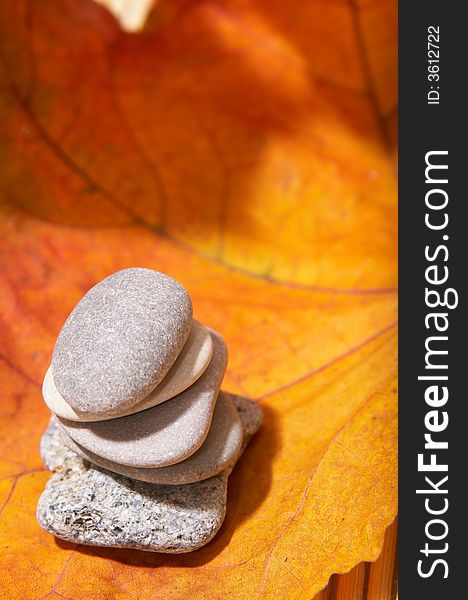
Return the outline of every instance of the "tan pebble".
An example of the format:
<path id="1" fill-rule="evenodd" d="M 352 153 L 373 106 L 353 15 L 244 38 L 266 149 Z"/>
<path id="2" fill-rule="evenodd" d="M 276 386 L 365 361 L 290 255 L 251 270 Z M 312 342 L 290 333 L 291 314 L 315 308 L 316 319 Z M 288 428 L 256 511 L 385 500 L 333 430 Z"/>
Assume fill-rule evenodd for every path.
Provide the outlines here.
<path id="1" fill-rule="evenodd" d="M 78 412 L 114 416 L 144 399 L 165 377 L 186 342 L 192 326 L 192 304 L 188 293 L 180 283 L 165 274 L 145 268 L 133 268 L 119 271 L 101 281 L 87 292 L 70 314 L 57 338 L 52 357 L 52 371 L 55 384 L 62 397 Z"/>
<path id="2" fill-rule="evenodd" d="M 203 375 L 189 388 L 174 398 L 152 408 L 124 417 L 104 421 L 84 423 L 57 418 L 59 424 L 73 440 L 88 450 L 101 457 L 116 463 L 136 467 L 147 468 L 162 467 L 180 462 L 198 450 L 205 440 L 209 431 L 216 401 L 227 364 L 227 348 L 221 336 L 210 329 L 213 343 L 213 355 L 211 361 Z"/>
<path id="3" fill-rule="evenodd" d="M 128 409 L 124 410 L 114 417 L 127 416 L 155 406 L 179 394 L 189 387 L 203 374 L 211 359 L 213 350 L 212 338 L 207 329 L 197 321 L 193 321 L 191 332 L 185 344 L 172 367 L 161 382 L 144 400 Z M 56 415 L 64 419 L 83 422 L 100 421 L 110 419 L 107 415 L 88 413 L 81 413 L 75 410 L 61 395 L 55 386 L 51 366 L 44 377 L 42 392 L 44 400 L 50 410 Z"/>
<path id="4" fill-rule="evenodd" d="M 116 473 L 138 480 L 153 483 L 172 485 L 194 483 L 216 475 L 237 459 L 242 444 L 243 434 L 240 420 L 230 396 L 220 391 L 216 405 L 209 433 L 205 441 L 197 451 L 186 459 L 176 464 L 159 468 L 139 468 L 122 465 L 102 458 L 84 448 L 75 442 L 62 430 L 62 439 L 66 446 L 83 458 L 94 464 Z"/>

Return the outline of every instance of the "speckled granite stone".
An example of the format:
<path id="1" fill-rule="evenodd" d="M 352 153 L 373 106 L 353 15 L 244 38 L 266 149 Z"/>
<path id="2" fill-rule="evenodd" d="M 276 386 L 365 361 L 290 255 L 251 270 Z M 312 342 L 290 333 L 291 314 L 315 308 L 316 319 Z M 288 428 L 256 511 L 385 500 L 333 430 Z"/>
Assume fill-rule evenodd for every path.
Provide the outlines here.
<path id="1" fill-rule="evenodd" d="M 221 526 L 226 510 L 226 497 L 228 477 L 234 465 L 217 475 L 197 483 L 185 485 L 160 485 L 135 481 L 90 465 L 61 444 L 59 429 L 53 418 L 41 441 L 41 452 L 45 465 L 54 472 L 39 500 L 37 511 L 37 517 L 40 524 L 46 531 L 64 540 L 81 544 L 111 547 L 120 547 L 167 553 L 182 553 L 196 550 L 211 540 Z M 231 396 L 242 423 L 244 435 L 242 451 L 261 424 L 262 416 L 260 406 L 244 398 Z"/>
<path id="2" fill-rule="evenodd" d="M 205 371 L 212 357 L 213 345 L 211 336 L 206 327 L 197 321 L 193 321 L 191 332 L 184 346 L 169 371 L 159 385 L 145 398 L 137 404 L 124 410 L 116 416 L 125 416 L 148 409 L 174 397 L 192 385 Z M 42 389 L 42 394 L 45 402 L 51 411 L 63 419 L 85 422 L 97 421 L 109 419 L 108 415 L 89 413 L 83 414 L 73 409 L 60 394 L 55 385 L 50 367 L 45 376 Z"/>
<path id="3" fill-rule="evenodd" d="M 56 341 L 52 359 L 52 371 L 55 384 L 61 395 L 77 412 L 113 416 L 141 401 L 162 381 L 179 354 L 189 335 L 192 323 L 192 305 L 189 295 L 182 285 L 167 275 L 149 269 L 133 268 L 117 272 L 103 280 L 88 291 L 68 317 Z"/>
<path id="4" fill-rule="evenodd" d="M 122 465 L 106 460 L 87 450 L 75 442 L 61 429 L 61 433 L 64 444 L 83 458 L 97 465 L 119 474 L 135 479 L 152 483 L 171 484 L 182 484 L 193 483 L 213 476 L 225 469 L 236 460 L 241 448 L 243 436 L 241 423 L 231 399 L 227 394 L 221 392 L 218 396 L 209 434 L 199 450 L 185 460 L 170 466 L 159 468 L 136 468 Z"/>
<path id="5" fill-rule="evenodd" d="M 208 434 L 216 401 L 227 363 L 227 348 L 221 336 L 215 332 L 210 330 L 213 342 L 213 354 L 211 362 L 202 376 L 188 389 L 174 398 L 147 410 L 124 417 L 104 421 L 87 423 L 58 419 L 58 423 L 73 440 L 88 450 L 101 457 L 116 463 L 139 468 L 149 468 L 162 467 L 180 462 L 198 450 L 205 440 Z"/>

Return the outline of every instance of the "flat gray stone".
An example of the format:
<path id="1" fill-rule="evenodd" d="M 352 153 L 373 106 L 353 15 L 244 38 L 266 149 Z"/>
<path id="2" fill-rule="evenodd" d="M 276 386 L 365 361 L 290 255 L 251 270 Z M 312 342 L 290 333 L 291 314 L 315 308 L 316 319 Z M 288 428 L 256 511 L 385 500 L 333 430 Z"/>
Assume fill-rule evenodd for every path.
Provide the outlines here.
<path id="1" fill-rule="evenodd" d="M 61 429 L 62 439 L 65 445 L 83 458 L 92 463 L 114 472 L 131 478 L 152 483 L 169 484 L 185 484 L 197 482 L 217 474 L 225 469 L 236 460 L 241 448 L 243 436 L 241 423 L 231 399 L 227 394 L 220 392 L 217 400 L 209 433 L 205 441 L 199 449 L 189 457 L 181 462 L 170 466 L 159 468 L 138 468 L 122 465 L 106 460 L 87 450 L 75 442 Z"/>
<path id="2" fill-rule="evenodd" d="M 100 457 L 119 464 L 140 468 L 164 467 L 184 460 L 198 450 L 208 435 L 216 401 L 227 364 L 227 349 L 223 339 L 218 333 L 209 329 L 213 343 L 213 353 L 211 361 L 203 375 L 189 388 L 174 398 L 147 410 L 124 417 L 97 422 L 86 423 L 66 420 L 58 418 L 58 423 L 75 442 Z"/>
<path id="3" fill-rule="evenodd" d="M 192 323 L 192 305 L 189 295 L 182 285 L 167 275 L 149 269 L 133 268 L 119 271 L 106 278 L 89 290 L 76 306 L 66 321 L 56 341 L 52 359 L 52 371 L 55 384 L 60 394 L 75 411 L 86 414 L 113 416 L 141 401 L 163 380 L 188 338 Z"/>
<path id="4" fill-rule="evenodd" d="M 126 416 L 150 408 L 170 399 L 185 390 L 197 380 L 206 369 L 211 359 L 213 350 L 212 338 L 206 327 L 194 320 L 192 324 L 190 335 L 174 363 L 160 384 L 145 398 L 137 404 L 120 412 L 116 417 Z M 50 410 L 58 416 L 64 419 L 85 422 L 99 421 L 109 419 L 108 415 L 89 413 L 84 414 L 76 411 L 69 405 L 56 388 L 50 366 L 44 378 L 42 389 L 43 399 Z"/>
<path id="5" fill-rule="evenodd" d="M 197 483 L 185 485 L 160 485 L 133 480 L 90 465 L 61 443 L 60 430 L 53 417 L 41 441 L 41 453 L 46 467 L 54 472 L 39 500 L 37 511 L 38 522 L 46 531 L 64 540 L 74 543 L 98 546 L 132 548 L 149 551 L 169 553 L 182 553 L 196 550 L 211 540 L 220 528 L 225 516 L 228 477 L 234 465 L 217 475 Z M 234 403 L 241 421 L 244 435 L 242 451 L 261 424 L 262 414 L 259 405 L 247 399 L 229 395 Z"/>

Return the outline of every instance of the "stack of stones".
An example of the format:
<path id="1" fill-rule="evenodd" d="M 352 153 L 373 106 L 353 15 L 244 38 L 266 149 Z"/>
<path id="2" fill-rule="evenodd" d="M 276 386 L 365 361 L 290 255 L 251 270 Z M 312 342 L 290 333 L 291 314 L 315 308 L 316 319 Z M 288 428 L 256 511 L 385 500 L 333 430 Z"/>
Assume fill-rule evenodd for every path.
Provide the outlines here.
<path id="1" fill-rule="evenodd" d="M 136 548 L 164 552 L 185 552 L 195 550 L 210 540 L 222 524 L 226 508 L 227 479 L 242 450 L 261 424 L 261 411 L 254 402 L 219 391 L 227 364 L 227 349 L 221 335 L 192 319 L 192 302 L 181 284 L 164 274 L 147 269 L 134 268 L 117 272 L 94 286 L 75 307 L 59 334 L 43 386 L 43 397 L 53 415 L 41 442 L 41 451 L 45 464 L 54 473 L 39 501 L 37 516 L 42 527 L 56 536 L 69 541 L 94 545 Z"/>

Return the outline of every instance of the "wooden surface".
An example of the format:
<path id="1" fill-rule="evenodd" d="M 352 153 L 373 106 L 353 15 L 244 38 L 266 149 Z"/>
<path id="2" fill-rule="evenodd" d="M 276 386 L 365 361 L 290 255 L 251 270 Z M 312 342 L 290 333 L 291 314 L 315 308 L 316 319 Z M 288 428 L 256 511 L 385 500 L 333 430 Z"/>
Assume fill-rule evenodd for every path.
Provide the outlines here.
<path id="1" fill-rule="evenodd" d="M 398 567 L 397 544 L 397 531 L 398 523 L 396 519 L 386 532 L 384 545 L 380 557 L 373 563 L 362 562 L 349 572 L 345 574 L 332 576 L 327 587 L 314 598 L 314 600 L 398 600 Z"/>

